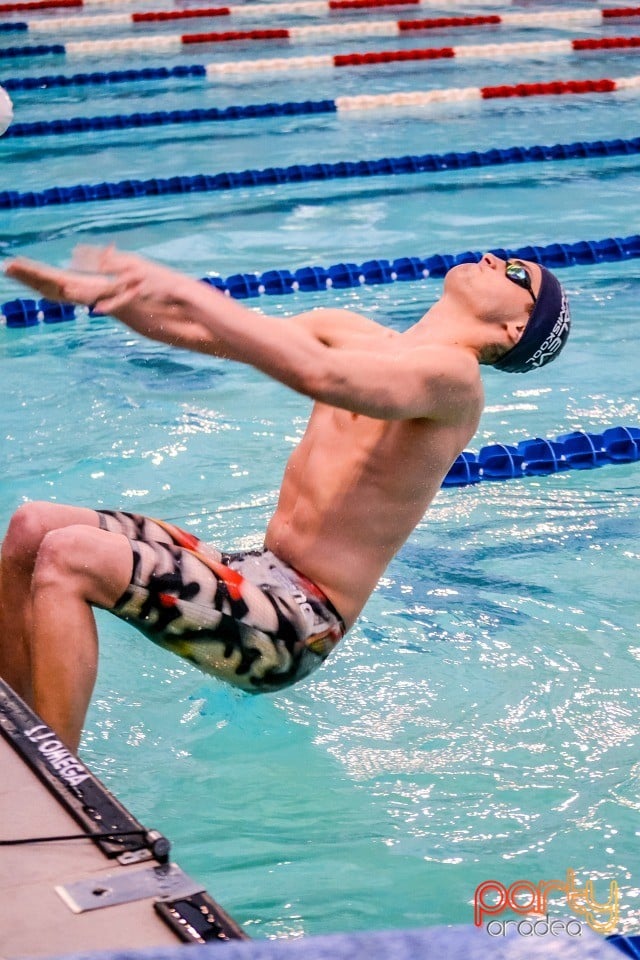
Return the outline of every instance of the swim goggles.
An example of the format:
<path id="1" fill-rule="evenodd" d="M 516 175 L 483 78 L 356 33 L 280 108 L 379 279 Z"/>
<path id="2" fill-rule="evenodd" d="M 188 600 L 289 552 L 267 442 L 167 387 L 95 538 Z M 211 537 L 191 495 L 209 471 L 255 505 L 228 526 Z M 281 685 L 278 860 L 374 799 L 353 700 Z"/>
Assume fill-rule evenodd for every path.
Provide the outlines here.
<path id="1" fill-rule="evenodd" d="M 524 265 L 518 261 L 506 261 L 505 273 L 507 278 L 517 285 L 528 291 L 532 298 L 534 304 L 538 301 L 533 291 L 531 277 Z"/>

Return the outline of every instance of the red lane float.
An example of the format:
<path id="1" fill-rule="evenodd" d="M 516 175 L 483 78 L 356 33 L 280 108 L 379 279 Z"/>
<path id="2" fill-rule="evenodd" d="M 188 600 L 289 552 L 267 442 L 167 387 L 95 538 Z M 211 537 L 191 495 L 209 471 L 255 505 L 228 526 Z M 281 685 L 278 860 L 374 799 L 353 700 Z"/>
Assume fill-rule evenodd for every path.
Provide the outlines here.
<path id="1" fill-rule="evenodd" d="M 280 15 L 313 16 L 339 11 L 343 12 L 376 9 L 393 6 L 417 6 L 433 4 L 436 0 L 276 0 L 276 2 L 257 7 L 251 4 L 210 6 L 188 9 L 126 13 L 113 12 L 26 20 L 26 32 L 47 35 L 90 29 L 125 28 L 153 22 L 171 22 L 185 19 L 212 18 L 227 16 L 273 18 Z M 321 25 L 282 27 L 289 39 L 311 40 L 314 36 L 343 36 L 357 32 L 361 35 L 395 35 L 416 31 L 487 27 L 568 27 L 589 24 L 596 26 L 615 17 L 631 18 L 640 16 L 640 6 L 604 10 L 582 8 L 560 11 L 535 11 L 492 13 L 484 15 L 440 16 L 412 20 L 366 21 L 357 24 L 340 22 Z M 56 5 L 85 6 L 90 0 L 35 0 L 50 8 Z M 38 8 L 27 4 L 0 3 L 0 11 Z M 208 34 L 193 34 L 185 43 L 198 43 L 198 37 Z M 153 43 L 153 37 L 143 37 L 147 50 Z M 170 38 L 177 42 L 181 37 Z"/>

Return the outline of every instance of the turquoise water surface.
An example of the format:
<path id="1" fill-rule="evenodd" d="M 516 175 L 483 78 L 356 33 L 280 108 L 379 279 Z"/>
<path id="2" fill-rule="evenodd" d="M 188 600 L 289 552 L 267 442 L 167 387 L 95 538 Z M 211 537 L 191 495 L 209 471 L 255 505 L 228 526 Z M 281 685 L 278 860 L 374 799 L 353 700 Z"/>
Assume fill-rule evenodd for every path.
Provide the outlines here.
<path id="1" fill-rule="evenodd" d="M 388 570 L 353 631 L 311 680 L 279 695 L 251 698 L 206 678 L 106 614 L 99 614 L 102 664 L 80 754 L 143 822 L 167 833 L 182 867 L 200 879 L 252 936 L 268 937 L 471 921 L 474 889 L 484 880 L 563 879 L 570 868 L 605 901 L 611 880 L 619 883 L 620 931 L 637 932 L 640 889 L 640 614 L 638 609 L 640 466 L 634 464 L 443 491 Z M 37 498 L 142 511 L 176 521 L 229 550 L 257 546 L 274 506 L 284 462 L 304 429 L 309 402 L 249 369 L 144 342 L 109 318 L 83 317 L 68 324 L 0 330 L 2 376 L 0 514 L 3 527 L 18 504 Z M 0 251 L 65 263 L 76 242 L 114 242 L 199 276 L 508 246 L 638 234 L 639 157 L 627 157 L 163 197 L 1 212 Z M 295 117 L 0 142 L 0 190 L 42 190 L 48 187 L 270 166 L 640 135 L 640 101 L 623 93 L 478 102 L 347 116 Z M 631 261 L 563 270 L 573 307 L 574 332 L 562 360 L 529 378 L 486 372 L 487 407 L 472 447 L 640 422 L 638 262 Z M 438 62 L 219 82 L 191 81 L 43 90 L 13 95 L 17 120 L 340 96 L 349 93 L 640 74 L 637 53 Z M 440 294 L 437 280 L 248 301 L 255 310 L 290 314 L 322 305 L 349 306 L 401 330 L 417 320 Z M 300 47 L 226 45 L 168 58 L 148 54 L 79 63 L 0 60 L 0 81 L 12 76 L 300 54 Z M 639 32 L 632 21 L 602 28 L 449 32 L 406 39 L 341 40 L 331 52 Z M 25 293 L 0 276 L 0 303 Z"/>

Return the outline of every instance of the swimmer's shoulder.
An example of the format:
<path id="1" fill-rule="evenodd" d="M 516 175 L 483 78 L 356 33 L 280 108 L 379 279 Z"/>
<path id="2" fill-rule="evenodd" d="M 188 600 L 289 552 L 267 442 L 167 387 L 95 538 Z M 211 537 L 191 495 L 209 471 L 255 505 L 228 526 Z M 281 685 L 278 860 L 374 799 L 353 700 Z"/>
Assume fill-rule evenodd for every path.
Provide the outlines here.
<path id="1" fill-rule="evenodd" d="M 484 388 L 477 357 L 470 351 L 456 345 L 442 344 L 425 344 L 413 349 L 413 360 L 421 369 L 425 392 L 429 399 L 430 414 L 429 419 L 437 420 L 451 424 L 477 426 L 485 401 Z"/>
<path id="2" fill-rule="evenodd" d="M 338 347 L 343 345 L 347 342 L 352 343 L 356 337 L 391 337 L 398 336 L 395 332 L 375 321 L 363 315 L 351 310 L 339 308 L 317 308 L 310 311 L 302 313 L 290 318 L 291 322 L 303 327 L 316 338 L 329 346 Z"/>

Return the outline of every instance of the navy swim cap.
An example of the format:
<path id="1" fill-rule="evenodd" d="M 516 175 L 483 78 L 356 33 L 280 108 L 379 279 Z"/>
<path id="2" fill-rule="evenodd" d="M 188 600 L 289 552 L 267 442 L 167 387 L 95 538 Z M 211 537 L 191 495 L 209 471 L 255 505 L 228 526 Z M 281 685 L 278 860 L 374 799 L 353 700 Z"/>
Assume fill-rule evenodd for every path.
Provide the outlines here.
<path id="1" fill-rule="evenodd" d="M 545 267 L 541 265 L 542 279 L 538 296 L 524 331 L 517 344 L 492 365 L 496 368 L 508 372 L 525 372 L 543 366 L 551 361 L 559 354 L 569 335 L 571 323 L 568 301 L 565 291 L 555 276 Z"/>

